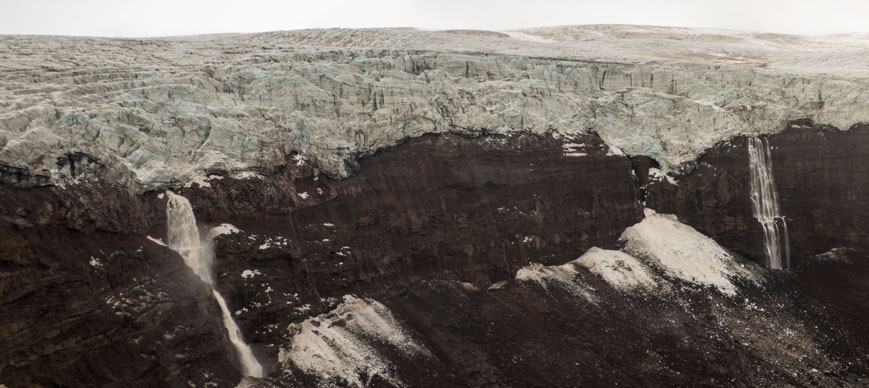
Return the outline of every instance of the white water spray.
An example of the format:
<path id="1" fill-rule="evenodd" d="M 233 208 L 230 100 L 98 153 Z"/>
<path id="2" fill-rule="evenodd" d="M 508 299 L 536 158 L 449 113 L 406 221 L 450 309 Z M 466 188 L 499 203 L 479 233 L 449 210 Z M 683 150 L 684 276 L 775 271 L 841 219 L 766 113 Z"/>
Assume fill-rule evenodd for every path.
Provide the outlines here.
<path id="1" fill-rule="evenodd" d="M 186 198 L 167 190 L 166 194 L 168 198 L 167 209 L 167 235 L 168 247 L 179 253 L 187 264 L 200 279 L 211 286 L 213 294 L 221 309 L 224 326 L 228 332 L 230 340 L 237 352 L 243 369 L 244 376 L 263 377 L 263 369 L 253 354 L 250 346 L 245 343 L 239 328 L 233 319 L 224 299 L 215 288 L 211 271 L 214 255 L 212 241 L 216 233 L 210 233 L 203 241 L 200 237 L 192 207 Z"/>
<path id="2" fill-rule="evenodd" d="M 764 231 L 764 242 L 767 267 L 775 269 L 789 268 L 790 263 L 790 251 L 786 219 L 782 216 L 772 171 L 772 164 L 770 147 L 767 139 L 749 138 L 748 145 L 750 172 L 751 197 L 754 216 L 760 223 Z M 782 255 L 782 247 L 786 254 Z"/>

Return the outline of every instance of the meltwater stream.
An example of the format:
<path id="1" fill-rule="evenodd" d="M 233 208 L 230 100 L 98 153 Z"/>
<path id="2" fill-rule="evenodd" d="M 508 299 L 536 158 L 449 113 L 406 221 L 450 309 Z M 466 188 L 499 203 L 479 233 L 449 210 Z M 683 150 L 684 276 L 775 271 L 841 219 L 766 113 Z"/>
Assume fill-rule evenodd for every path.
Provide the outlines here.
<path id="1" fill-rule="evenodd" d="M 766 262 L 767 267 L 775 269 L 789 268 L 790 262 L 790 251 L 787 224 L 781 213 L 777 192 L 773 178 L 771 154 L 768 139 L 748 138 L 748 146 L 750 169 L 750 176 L 751 196 L 754 216 L 760 223 L 764 232 L 764 238 Z M 782 247 L 786 254 L 782 255 Z"/>
<path id="2" fill-rule="evenodd" d="M 166 215 L 167 215 L 167 245 L 180 254 L 186 263 L 200 279 L 211 286 L 213 295 L 217 301 L 222 311 L 223 323 L 228 332 L 230 340 L 237 351 L 245 376 L 262 377 L 263 369 L 253 354 L 249 345 L 244 342 L 242 335 L 229 310 L 223 297 L 214 287 L 214 282 L 211 272 L 214 256 L 212 241 L 215 236 L 211 232 L 203 241 L 200 237 L 192 207 L 185 197 L 166 191 L 168 199 Z"/>

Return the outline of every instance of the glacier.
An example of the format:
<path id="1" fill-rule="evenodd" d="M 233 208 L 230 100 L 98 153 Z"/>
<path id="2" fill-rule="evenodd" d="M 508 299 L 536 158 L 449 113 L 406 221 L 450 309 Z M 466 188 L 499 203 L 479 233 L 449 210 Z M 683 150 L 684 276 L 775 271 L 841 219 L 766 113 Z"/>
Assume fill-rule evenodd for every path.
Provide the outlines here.
<path id="1" fill-rule="evenodd" d="M 568 137 L 593 132 L 628 155 L 646 155 L 658 160 L 665 172 L 681 171 L 709 146 L 741 134 L 753 136 L 781 131 L 789 120 L 804 118 L 846 129 L 854 123 L 869 121 L 869 111 L 860 97 L 867 89 L 868 38 L 858 35 L 809 37 L 712 30 L 633 26 L 585 26 L 548 28 L 498 33 L 469 33 L 404 29 L 335 29 L 148 39 L 114 39 L 12 36 L 0 37 L 0 166 L 13 172 L 41 176 L 54 185 L 98 179 L 123 185 L 136 192 L 195 183 L 206 185 L 212 171 L 251 175 L 271 172 L 298 154 L 334 178 L 351 175 L 359 158 L 427 133 L 499 134 L 525 132 Z M 77 164 L 63 162 L 71 155 L 84 155 Z"/>

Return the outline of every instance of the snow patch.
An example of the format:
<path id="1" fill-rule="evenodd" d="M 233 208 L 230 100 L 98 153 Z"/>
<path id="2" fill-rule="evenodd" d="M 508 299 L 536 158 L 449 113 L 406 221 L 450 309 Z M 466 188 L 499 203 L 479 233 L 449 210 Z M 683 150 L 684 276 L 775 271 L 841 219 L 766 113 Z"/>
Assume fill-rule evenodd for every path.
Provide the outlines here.
<path id="1" fill-rule="evenodd" d="M 586 299 L 593 302 L 597 300 L 591 292 L 594 291 L 583 284 L 577 279 L 578 273 L 573 262 L 561 265 L 555 266 L 547 266 L 537 263 L 532 263 L 518 270 L 516 275 L 516 279 L 522 282 L 536 283 L 548 292 L 551 286 L 560 288 L 572 294 Z"/>
<path id="2" fill-rule="evenodd" d="M 151 236 L 146 236 L 147 239 L 161 246 L 167 247 L 166 243 L 164 243 L 161 239 L 155 238 Z"/>
<path id="3" fill-rule="evenodd" d="M 522 41 L 537 43 L 553 43 L 556 41 L 551 40 L 535 35 L 528 34 L 514 31 L 499 31 L 510 36 L 510 38 Z"/>
<path id="4" fill-rule="evenodd" d="M 298 324 L 291 324 L 287 329 L 293 335 L 290 347 L 279 351 L 279 362 L 286 367 L 291 363 L 303 371 L 319 377 L 321 386 L 335 386 L 344 383 L 350 386 L 360 387 L 365 386 L 372 376 L 376 375 L 393 385 L 403 385 L 394 374 L 393 368 L 389 361 L 370 344 L 374 341 L 390 346 L 408 357 L 420 356 L 430 356 L 429 352 L 412 338 L 384 305 L 373 300 L 346 295 L 335 310 L 310 318 Z"/>
<path id="5" fill-rule="evenodd" d="M 676 185 L 679 183 L 671 176 L 663 172 L 657 168 L 649 168 L 649 177 L 654 181 L 662 181 L 666 179 L 667 182 L 672 185 Z"/>
<path id="6" fill-rule="evenodd" d="M 233 175 L 233 178 L 239 180 L 253 179 L 257 179 L 261 180 L 265 178 L 261 175 L 251 171 L 242 171 L 244 172 L 237 173 Z"/>
<path id="7" fill-rule="evenodd" d="M 731 296 L 736 295 L 737 289 L 731 279 L 739 278 L 758 283 L 757 275 L 741 266 L 736 260 L 713 240 L 696 231 L 691 227 L 678 222 L 675 216 L 658 214 L 650 209 L 645 209 L 645 220 L 626 229 L 618 239 L 625 244 L 624 251 L 634 256 L 644 259 L 651 265 L 655 266 L 669 276 L 699 285 L 713 287 L 722 293 Z"/>
<path id="8" fill-rule="evenodd" d="M 500 281 L 491 285 L 488 289 L 489 290 L 496 290 L 501 289 L 506 286 L 507 282 L 505 281 Z"/>
<path id="9" fill-rule="evenodd" d="M 574 262 L 586 268 L 592 273 L 600 277 L 615 288 L 625 291 L 640 289 L 645 289 L 649 290 L 657 288 L 657 282 L 653 274 L 636 258 L 626 253 L 620 251 L 608 250 L 593 247 Z"/>
<path id="10" fill-rule="evenodd" d="M 210 178 L 206 176 L 202 172 L 198 172 L 187 181 L 184 185 L 185 188 L 189 188 L 193 186 L 194 183 L 199 185 L 200 187 L 207 188 L 211 188 L 210 181 L 209 183 Z"/>
<path id="11" fill-rule="evenodd" d="M 624 156 L 626 155 L 622 150 L 617 147 L 613 146 L 608 146 L 607 156 Z"/>
<path id="12" fill-rule="evenodd" d="M 285 238 L 280 236 L 274 237 L 266 237 L 266 240 L 261 244 L 258 247 L 259 250 L 264 250 L 269 249 L 275 247 L 287 247 L 289 241 Z"/>
<path id="13" fill-rule="evenodd" d="M 210 229 L 208 236 L 209 239 L 212 239 L 222 235 L 227 235 L 241 232 L 241 230 L 231 224 L 224 223 Z"/>
<path id="14" fill-rule="evenodd" d="M 585 144 L 575 143 L 563 143 L 562 146 L 563 155 L 569 157 L 580 157 L 589 155 L 585 152 L 586 146 Z"/>
<path id="15" fill-rule="evenodd" d="M 251 270 L 247 269 L 249 270 L 245 270 L 241 273 L 241 277 L 246 279 L 250 279 L 257 275 L 261 275 L 261 271 L 254 269 L 255 270 Z"/>

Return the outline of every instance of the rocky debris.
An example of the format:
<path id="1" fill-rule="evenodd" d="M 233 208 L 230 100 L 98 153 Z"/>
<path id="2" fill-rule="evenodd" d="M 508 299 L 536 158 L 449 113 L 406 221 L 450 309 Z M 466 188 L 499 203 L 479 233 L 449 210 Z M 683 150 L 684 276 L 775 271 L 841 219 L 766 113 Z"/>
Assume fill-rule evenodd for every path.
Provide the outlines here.
<path id="1" fill-rule="evenodd" d="M 779 133 L 787 120 L 802 116 L 843 128 L 869 119 L 859 96 L 868 88 L 863 74 L 828 74 L 827 57 L 836 57 L 835 66 L 865 69 L 865 41 L 792 37 L 786 42 L 770 36 L 684 29 L 649 31 L 642 27 L 536 30 L 506 38 L 503 34 L 474 35 L 403 30 L 311 30 L 249 35 L 145 40 L 7 36 L 0 38 L 0 145 L 0 176 L 7 184 L 32 185 L 97 181 L 120 185 L 138 193 L 163 187 L 203 181 L 213 169 L 235 174 L 273 172 L 295 151 L 332 177 L 349 177 L 358 158 L 429 133 L 552 133 L 571 136 L 596 132 L 610 145 L 632 155 L 645 155 L 656 159 L 665 171 L 676 170 L 716 143 L 741 134 Z M 794 55 L 808 63 L 805 69 L 794 69 Z"/>
<path id="2" fill-rule="evenodd" d="M 385 303 L 406 328 L 424 334 L 424 345 L 443 362 L 443 370 L 433 363 L 430 368 L 404 369 L 397 375 L 410 386 L 424 386 L 433 382 L 441 386 L 631 386 L 718 385 L 754 386 L 809 385 L 858 387 L 866 383 L 865 358 L 854 354 L 864 348 L 830 345 L 831 340 L 866 335 L 840 332 L 830 318 L 816 315 L 786 292 L 745 288 L 741 298 L 730 298 L 719 293 L 687 288 L 669 287 L 680 290 L 674 294 L 645 294 L 627 293 L 601 286 L 596 288 L 597 304 L 554 289 L 545 289 L 519 281 L 513 281 L 495 290 L 474 290 L 449 282 L 424 282 L 413 286 L 406 294 Z M 798 281 L 779 286 L 786 290 L 803 287 Z M 578 281 L 594 283 L 594 276 L 585 272 Z M 850 325 L 861 321 L 854 314 L 847 319 Z"/>
<path id="3" fill-rule="evenodd" d="M 840 247 L 834 248 L 827 252 L 813 256 L 809 259 L 806 263 L 839 263 L 850 264 L 851 262 L 849 256 L 858 252 L 854 249 Z"/>
<path id="4" fill-rule="evenodd" d="M 671 290 L 666 293 L 635 293 L 604 286 L 581 267 L 576 267 L 574 283 L 593 290 L 595 302 L 561 287 L 546 288 L 517 278 L 492 289 L 480 289 L 454 281 L 424 281 L 410 287 L 406 293 L 379 303 L 348 297 L 354 308 L 338 305 L 331 312 L 307 319 L 300 325 L 290 325 L 288 346 L 305 346 L 311 351 L 296 356 L 301 360 L 314 354 L 330 355 L 335 364 L 327 371 L 295 370 L 275 379 L 285 386 L 469 386 L 616 386 L 641 382 L 650 386 L 731 384 L 748 386 L 769 385 L 809 385 L 859 387 L 867 382 L 864 336 L 858 331 L 864 323 L 860 316 L 868 311 L 864 302 L 850 299 L 867 290 L 862 265 L 850 276 L 831 266 L 823 271 L 837 273 L 849 281 L 835 292 L 849 290 L 830 310 L 823 303 L 805 303 L 804 296 L 819 293 L 832 297 L 818 271 L 800 273 L 799 277 L 775 279 L 775 287 L 758 287 L 742 282 L 737 299 L 710 289 L 680 286 L 685 279 L 656 278 L 657 288 Z M 350 329 L 352 319 L 372 322 L 352 313 L 375 305 L 379 315 L 389 317 L 390 323 L 379 324 L 386 332 L 398 327 L 405 342 L 411 336 L 421 339 L 409 349 L 424 347 L 434 358 L 421 362 L 405 355 L 401 348 L 379 339 L 383 334 Z M 309 336 L 316 330 L 322 342 L 314 348 Z M 837 307 L 852 302 L 856 311 L 844 312 Z M 368 357 L 350 357 L 358 349 L 366 349 Z M 346 371 L 343 380 L 334 373 Z M 857 343 L 847 341 L 860 336 Z"/>
<path id="5" fill-rule="evenodd" d="M 792 280 L 787 288 L 795 297 L 796 303 L 806 311 L 808 317 L 819 322 L 818 326 L 824 334 L 818 338 L 825 351 L 843 353 L 844 363 L 849 372 L 864 377 L 861 381 L 865 385 L 869 371 L 869 356 L 869 338 L 865 333 L 869 332 L 869 323 L 866 319 L 869 309 L 869 300 L 865 297 L 869 288 L 869 251 L 853 249 L 837 249 L 833 252 L 845 260 L 836 261 L 820 260 L 807 260 L 799 267 L 795 269 Z"/>

